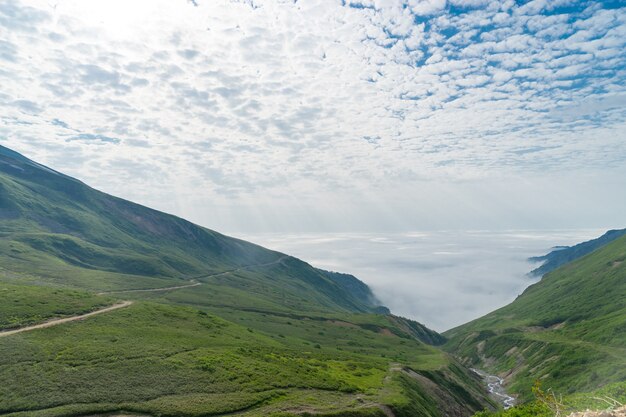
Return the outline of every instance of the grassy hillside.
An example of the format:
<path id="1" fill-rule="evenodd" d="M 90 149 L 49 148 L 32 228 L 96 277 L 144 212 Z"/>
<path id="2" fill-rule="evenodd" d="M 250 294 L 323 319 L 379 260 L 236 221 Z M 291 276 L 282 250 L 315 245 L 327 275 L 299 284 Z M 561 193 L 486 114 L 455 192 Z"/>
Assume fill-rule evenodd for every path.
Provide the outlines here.
<path id="1" fill-rule="evenodd" d="M 12 285 L 0 281 L 0 326 L 0 331 L 27 326 L 32 324 L 39 323 L 51 318 L 65 317 L 88 312 L 107 305 L 111 304 L 111 298 L 99 296 L 85 292 L 46 287 L 18 285 Z"/>
<path id="2" fill-rule="evenodd" d="M 301 261 L 247 242 L 225 236 L 178 218 L 97 191 L 76 180 L 35 163 L 8 149 L 0 147 L 0 233 L 3 237 L 0 247 L 3 260 L 10 270 L 39 275 L 64 285 L 97 290 L 107 290 L 145 285 L 154 286 L 135 276 L 175 280 L 189 280 L 253 265 L 274 265 L 280 268 L 281 281 L 261 279 L 261 284 L 250 274 L 240 274 L 237 280 L 221 280 L 220 286 L 240 286 L 264 287 L 264 297 L 277 305 L 286 299 L 309 298 L 312 293 L 325 308 L 344 311 L 375 311 L 377 303 L 368 287 L 350 275 L 334 274 L 318 270 Z M 68 275 L 81 278 L 68 280 Z"/>
<path id="3" fill-rule="evenodd" d="M 195 416 L 249 409 L 250 415 L 268 415 L 269 410 L 296 413 L 305 410 L 336 411 L 344 409 L 354 410 L 356 415 L 382 415 L 380 405 L 385 403 L 400 415 L 413 415 L 402 410 L 418 406 L 431 407 L 431 415 L 440 415 L 437 404 L 450 400 L 429 392 L 413 378 L 446 382 L 440 389 L 448 396 L 473 402 L 462 406 L 469 410 L 481 408 L 479 392 L 467 392 L 469 375 L 435 349 L 411 339 L 365 329 L 348 321 L 333 319 L 309 321 L 277 315 L 214 310 L 225 318 L 219 318 L 213 311 L 149 302 L 137 302 L 129 308 L 86 320 L 7 338 L 0 338 L 0 380 L 19 380 L 20 384 L 4 384 L 0 389 L 0 413 L 19 416 L 40 416 L 103 412 L 121 410 L 159 415 Z"/>
<path id="4" fill-rule="evenodd" d="M 443 337 L 418 323 L 392 315 L 378 303 L 367 286 L 351 275 L 319 270 L 298 259 L 213 232 L 178 218 L 100 193 L 75 180 L 33 162 L 6 149 L 0 147 L 0 294 L 0 329 L 17 328 L 57 318 L 73 316 L 129 300 L 131 304 L 103 314 L 17 334 L 0 333 L 0 415 L 18 417 L 73 417 L 127 413 L 149 416 L 193 417 L 236 413 L 243 416 L 291 416 L 312 414 L 330 416 L 465 416 L 490 405 L 476 376 L 431 344 L 442 344 Z"/>
<path id="5" fill-rule="evenodd" d="M 446 332 L 448 340 L 445 348 L 461 357 L 465 364 L 483 368 L 506 377 L 512 390 L 528 400 L 534 380 L 540 379 L 545 387 L 564 394 L 576 392 L 591 391 L 606 384 L 626 380 L 626 262 L 626 235 L 601 248 L 544 276 L 541 281 L 531 286 L 512 303 L 479 319 Z"/>
<path id="6" fill-rule="evenodd" d="M 565 264 L 580 258 L 613 241 L 626 234 L 626 229 L 610 230 L 603 235 L 595 239 L 580 243 L 570 247 L 560 247 L 543 256 L 530 258 L 530 261 L 539 262 L 543 263 L 530 273 L 536 276 L 542 276 L 547 273 L 552 271 Z"/>

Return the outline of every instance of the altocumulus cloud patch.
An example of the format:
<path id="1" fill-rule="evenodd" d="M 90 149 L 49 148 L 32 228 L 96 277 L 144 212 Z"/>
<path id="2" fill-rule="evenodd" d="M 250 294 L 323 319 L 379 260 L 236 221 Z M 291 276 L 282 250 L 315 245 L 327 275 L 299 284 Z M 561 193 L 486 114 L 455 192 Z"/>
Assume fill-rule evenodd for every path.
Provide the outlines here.
<path id="1" fill-rule="evenodd" d="M 85 163 L 69 172 L 89 182 L 131 197 L 148 188 L 163 190 L 150 202 L 182 214 L 190 209 L 189 196 L 205 195 L 208 201 L 257 207 L 256 217 L 271 216 L 259 201 L 267 197 L 307 211 L 321 194 L 342 198 L 348 188 L 355 196 L 358 209 L 373 190 L 409 190 L 417 196 L 424 195 L 423 181 L 457 182 L 531 175 L 556 177 L 567 172 L 584 170 L 613 179 L 626 157 L 624 136 L 626 111 L 620 104 L 625 93 L 626 12 L 619 2 L 581 1 L 548 1 L 414 0 L 392 2 L 315 0 L 287 3 L 267 0 L 235 2 L 207 1 L 114 1 L 99 3 L 61 2 L 55 6 L 33 1 L 0 1 L 0 105 L 6 121 L 6 143 L 45 162 L 71 151 L 76 159 L 106 165 L 125 158 L 151 161 L 152 166 L 165 167 L 168 177 L 139 175 L 136 183 L 124 182 Z M 378 204 L 389 217 L 403 211 L 391 198 Z M 48 122 L 57 119 L 79 132 L 69 137 L 65 126 Z M 180 193 L 180 204 L 168 196 L 172 192 Z M 95 149 L 93 143 L 117 145 Z M 168 178 L 179 179 L 163 188 Z M 202 151 L 208 142 L 212 152 Z"/>

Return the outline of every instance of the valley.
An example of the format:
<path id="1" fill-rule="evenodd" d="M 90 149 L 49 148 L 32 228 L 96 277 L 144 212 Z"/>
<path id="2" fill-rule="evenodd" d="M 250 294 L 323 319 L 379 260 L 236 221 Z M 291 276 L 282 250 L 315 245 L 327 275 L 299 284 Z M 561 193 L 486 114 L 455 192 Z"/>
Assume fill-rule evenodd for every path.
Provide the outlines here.
<path id="1" fill-rule="evenodd" d="M 77 181 L 5 151 L 0 153 L 1 248 L 0 291 L 0 380 L 14 382 L 0 385 L 0 415 L 10 417 L 70 417 L 121 414 L 149 416 L 196 417 L 214 415 L 285 416 L 465 416 L 518 404 L 510 412 L 534 403 L 531 389 L 535 380 L 574 399 L 580 393 L 605 389 L 617 398 L 626 376 L 623 263 L 626 237 L 619 237 L 547 274 L 508 306 L 440 335 L 419 323 L 396 315 L 380 304 L 368 286 L 351 275 L 317 269 L 296 258 L 204 229 L 178 218 L 103 194 Z"/>
<path id="2" fill-rule="evenodd" d="M 583 254 L 546 274 L 538 283 L 532 285 L 512 303 L 485 316 L 444 333 L 448 340 L 444 349 L 454 352 L 467 366 L 476 366 L 498 375 L 504 379 L 509 390 L 518 394 L 520 402 L 528 402 L 534 400 L 540 387 L 564 397 L 568 407 L 580 406 L 581 399 L 591 406 L 602 407 L 600 396 L 591 392 L 605 390 L 621 404 L 625 401 L 626 361 L 626 282 L 621 260 L 626 256 L 626 237 L 619 236 L 609 242 Z M 545 409 L 541 415 L 550 415 Z"/>
<path id="3" fill-rule="evenodd" d="M 626 417 L 626 0 L 0 0 L 0 417 Z"/>

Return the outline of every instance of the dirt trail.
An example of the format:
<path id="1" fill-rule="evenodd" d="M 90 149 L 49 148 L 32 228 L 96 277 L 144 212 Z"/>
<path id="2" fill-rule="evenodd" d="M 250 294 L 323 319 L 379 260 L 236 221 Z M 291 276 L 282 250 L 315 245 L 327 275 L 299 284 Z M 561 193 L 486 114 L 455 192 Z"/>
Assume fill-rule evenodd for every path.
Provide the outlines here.
<path id="1" fill-rule="evenodd" d="M 54 326 L 74 321 L 81 320 L 96 315 L 105 313 L 130 306 L 133 302 L 131 301 L 124 301 L 117 304 L 81 315 L 51 320 L 35 325 L 28 326 L 12 330 L 0 331 L 0 337 L 4 337 L 20 333 Z M 145 292 L 161 292 L 174 290 L 193 287 L 201 285 L 203 283 L 192 280 L 189 284 L 170 287 L 155 288 L 149 289 L 138 289 L 104 292 L 96 293 L 99 295 Z M 239 268 L 231 270 L 202 276 L 196 278 L 206 278 L 224 275 L 251 268 L 269 266 L 283 262 L 289 256 L 284 256 L 276 260 L 268 263 L 262 264 L 243 266 Z"/>
<path id="2" fill-rule="evenodd" d="M 230 274 L 236 272 L 253 268 L 269 266 L 281 263 L 286 259 L 291 256 L 285 255 L 276 260 L 267 263 L 261 264 L 257 264 L 244 266 L 231 270 L 205 275 L 200 276 L 196 277 L 197 279 L 204 278 L 209 278 L 224 275 Z"/>
<path id="3" fill-rule="evenodd" d="M 96 294 L 98 295 L 131 293 L 152 292 L 162 292 L 187 288 L 198 286 L 203 284 L 201 282 L 197 282 L 196 279 L 216 277 L 229 274 L 243 270 L 259 267 L 269 266 L 283 262 L 283 261 L 290 256 L 284 256 L 271 262 L 263 264 L 259 264 L 244 266 L 231 270 L 215 273 L 199 276 L 192 280 L 190 284 L 169 287 L 165 287 L 142 289 L 136 289 L 102 292 Z"/>
<path id="4" fill-rule="evenodd" d="M 96 294 L 98 295 L 118 294 L 129 293 L 152 292 L 162 292 L 186 288 L 193 287 L 201 285 L 201 283 L 195 281 L 189 284 L 169 287 L 165 287 L 146 289 L 140 289 L 124 290 L 114 291 L 102 292 Z"/>
<path id="5" fill-rule="evenodd" d="M 126 301 L 81 315 L 52 320 L 35 325 L 28 326 L 13 330 L 1 331 L 0 333 L 0 337 L 4 337 L 24 332 L 51 327 L 54 326 L 70 322 L 77 321 L 93 316 L 105 313 L 130 306 L 134 302 L 130 301 Z"/>

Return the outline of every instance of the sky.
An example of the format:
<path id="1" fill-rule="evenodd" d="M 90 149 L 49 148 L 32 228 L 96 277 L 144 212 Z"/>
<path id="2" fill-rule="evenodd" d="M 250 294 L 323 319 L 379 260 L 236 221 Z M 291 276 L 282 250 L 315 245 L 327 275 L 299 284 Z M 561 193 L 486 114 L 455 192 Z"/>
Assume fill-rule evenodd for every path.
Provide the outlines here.
<path id="1" fill-rule="evenodd" d="M 513 301 L 527 287 L 540 279 L 528 273 L 539 265 L 531 262 L 527 258 L 547 254 L 554 246 L 571 245 L 600 236 L 604 230 L 582 229 L 578 230 L 509 230 L 495 231 L 475 230 L 402 232 L 394 233 L 264 233 L 243 236 L 264 245 L 305 259 L 316 266 L 328 270 L 351 273 L 369 285 L 377 298 L 395 314 L 413 319 L 441 332 L 482 316 Z"/>
<path id="2" fill-rule="evenodd" d="M 0 0 L 0 143 L 104 191 L 178 215 L 208 227 L 227 233 L 404 232 L 419 230 L 624 228 L 626 169 L 626 9 L 621 1 L 535 0 L 531 1 L 439 0 L 107 0 Z"/>

